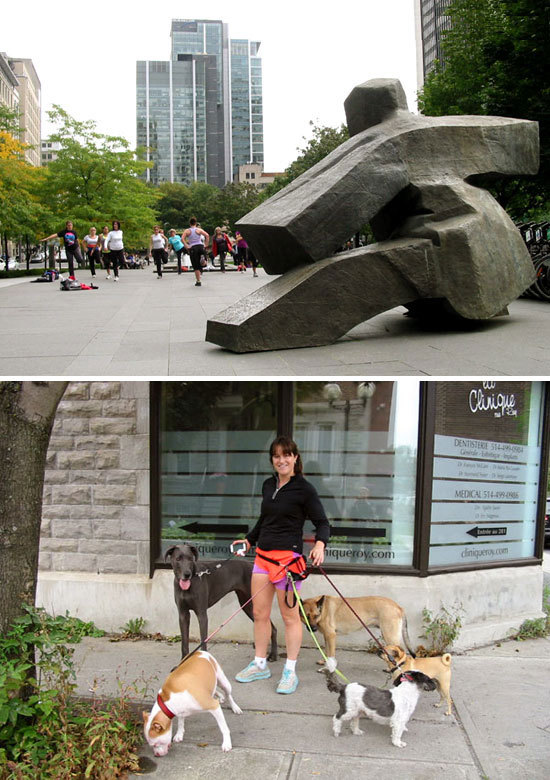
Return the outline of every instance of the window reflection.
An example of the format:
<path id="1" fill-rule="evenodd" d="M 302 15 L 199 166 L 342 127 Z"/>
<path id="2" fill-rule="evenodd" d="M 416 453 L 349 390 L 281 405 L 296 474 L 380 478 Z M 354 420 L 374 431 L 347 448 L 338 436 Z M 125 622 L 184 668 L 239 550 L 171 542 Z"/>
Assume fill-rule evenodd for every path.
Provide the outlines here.
<path id="1" fill-rule="evenodd" d="M 419 382 L 411 380 L 402 382 L 370 382 L 348 381 L 323 383 L 313 382 L 297 382 L 295 404 L 295 438 L 303 454 L 305 476 L 316 486 L 332 526 L 331 542 L 327 554 L 327 561 L 353 565 L 363 563 L 408 565 L 412 564 L 418 427 Z"/>

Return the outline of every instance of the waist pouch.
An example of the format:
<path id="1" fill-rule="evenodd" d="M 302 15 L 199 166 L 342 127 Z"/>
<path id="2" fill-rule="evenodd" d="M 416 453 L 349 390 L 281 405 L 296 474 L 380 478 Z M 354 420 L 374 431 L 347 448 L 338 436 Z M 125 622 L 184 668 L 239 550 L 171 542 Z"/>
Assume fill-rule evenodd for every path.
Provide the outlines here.
<path id="1" fill-rule="evenodd" d="M 293 553 L 282 551 L 277 555 L 278 550 L 272 552 L 277 556 L 273 558 L 268 556 L 262 551 L 256 548 L 256 556 L 269 564 L 268 571 L 269 578 L 271 582 L 278 582 L 286 576 L 286 572 L 290 573 L 293 580 L 297 581 L 306 579 L 308 575 L 306 557 L 302 554 L 297 556 Z"/>

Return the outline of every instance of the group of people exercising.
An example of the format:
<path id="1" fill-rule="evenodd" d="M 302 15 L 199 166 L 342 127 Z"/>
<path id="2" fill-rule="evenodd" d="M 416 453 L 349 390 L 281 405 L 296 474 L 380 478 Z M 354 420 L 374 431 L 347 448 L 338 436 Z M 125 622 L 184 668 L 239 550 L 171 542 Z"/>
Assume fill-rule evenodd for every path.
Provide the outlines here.
<path id="1" fill-rule="evenodd" d="M 151 236 L 149 250 L 157 268 L 157 278 L 162 278 L 163 266 L 167 259 L 169 250 L 173 249 L 177 257 L 178 274 L 182 274 L 182 254 L 188 254 L 195 277 L 195 286 L 201 286 L 201 275 L 208 262 L 207 250 L 210 242 L 210 235 L 201 228 L 195 217 L 191 217 L 188 228 L 179 235 L 175 229 L 170 229 L 168 238 L 160 226 L 156 225 Z M 123 234 L 119 220 L 114 220 L 111 229 L 107 226 L 103 226 L 102 233 L 98 235 L 95 227 L 91 227 L 88 234 L 82 239 L 82 245 L 87 257 L 92 277 L 96 277 L 96 266 L 104 267 L 109 280 L 113 267 L 114 281 L 118 281 L 118 270 L 124 263 L 124 251 Z M 239 271 L 245 271 L 248 265 L 252 265 L 253 275 L 257 276 L 257 261 L 243 236 L 237 230 L 234 243 L 221 227 L 216 227 L 212 237 L 210 257 L 219 257 L 221 272 L 226 273 L 225 262 L 227 254 L 235 257 Z M 79 266 L 83 263 L 80 242 L 72 221 L 68 219 L 64 229 L 39 240 L 46 241 L 56 238 L 61 238 L 65 249 L 70 278 L 74 278 L 75 259 Z"/>

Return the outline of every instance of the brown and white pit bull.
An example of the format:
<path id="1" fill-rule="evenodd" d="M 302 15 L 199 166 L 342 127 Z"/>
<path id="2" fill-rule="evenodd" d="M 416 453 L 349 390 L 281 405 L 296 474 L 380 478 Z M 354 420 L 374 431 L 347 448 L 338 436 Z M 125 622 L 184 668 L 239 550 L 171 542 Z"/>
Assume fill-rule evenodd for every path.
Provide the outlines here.
<path id="1" fill-rule="evenodd" d="M 173 742 L 182 742 L 184 734 L 184 721 L 186 717 L 197 712 L 208 711 L 213 715 L 223 736 L 222 749 L 225 752 L 232 750 L 230 732 L 220 705 L 225 698 L 222 691 L 226 694 L 232 710 L 235 714 L 242 714 L 241 710 L 232 698 L 231 686 L 220 665 L 212 655 L 205 651 L 198 651 L 190 656 L 171 672 L 157 695 L 157 699 L 150 713 L 143 712 L 145 739 L 153 749 L 155 756 L 163 756 L 167 754 L 172 740 L 172 721 L 175 716 L 178 720 L 178 726 Z M 223 691 L 217 690 L 218 684 Z"/>
<path id="2" fill-rule="evenodd" d="M 352 611 L 340 597 L 322 595 L 303 600 L 304 610 L 313 631 L 320 630 L 324 637 L 326 654 L 329 660 L 328 666 L 332 671 L 336 666 L 335 650 L 337 634 L 348 634 L 361 629 L 361 624 Z M 361 619 L 367 626 L 374 625 L 380 628 L 385 644 L 405 646 L 414 658 L 414 653 L 408 636 L 406 615 L 402 607 L 389 598 L 377 596 L 350 597 L 347 600 Z"/>

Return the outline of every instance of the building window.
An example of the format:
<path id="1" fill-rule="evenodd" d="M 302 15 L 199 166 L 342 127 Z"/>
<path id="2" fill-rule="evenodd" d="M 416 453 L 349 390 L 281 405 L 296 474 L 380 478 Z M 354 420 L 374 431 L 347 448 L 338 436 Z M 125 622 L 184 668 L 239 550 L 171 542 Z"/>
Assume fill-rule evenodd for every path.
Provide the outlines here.
<path id="1" fill-rule="evenodd" d="M 301 451 L 305 477 L 315 485 L 333 529 L 325 560 L 327 568 L 344 573 L 368 570 L 389 573 L 407 572 L 421 576 L 444 571 L 512 565 L 516 562 L 536 563 L 541 554 L 548 461 L 548 413 L 544 382 L 428 382 L 406 379 L 395 381 L 280 381 L 173 382 L 153 383 L 151 453 L 152 561 L 161 566 L 166 548 L 185 539 L 197 545 L 203 558 L 226 559 L 230 541 L 245 535 L 259 519 L 262 483 L 272 472 L 267 449 L 277 433 L 292 435 Z M 304 551 L 308 553 L 314 541 L 314 527 L 308 520 L 304 528 Z"/>
<path id="2" fill-rule="evenodd" d="M 458 567 L 502 562 L 534 557 L 537 533 L 537 510 L 540 490 L 542 455 L 543 386 L 541 382 L 441 382 L 436 385 L 429 565 L 431 569 L 442 566 Z"/>
<path id="3" fill-rule="evenodd" d="M 182 540 L 193 541 L 204 558 L 226 558 L 230 541 L 246 534 L 258 520 L 263 482 L 272 472 L 267 449 L 278 431 L 291 434 L 301 450 L 305 476 L 315 485 L 333 529 L 326 562 L 345 570 L 360 567 L 412 566 L 415 516 L 415 496 L 420 382 L 242 382 L 168 382 L 155 386 L 158 424 L 157 526 L 160 538 L 154 558 L 161 563 L 165 549 Z M 304 531 L 306 553 L 313 543 L 313 526 L 307 521 Z"/>
<path id="4" fill-rule="evenodd" d="M 342 568 L 370 566 L 412 566 L 413 560 L 419 395 L 420 382 L 363 382 L 347 381 L 335 383 L 297 382 L 295 393 L 294 435 L 303 456 L 305 474 L 316 487 L 331 523 L 332 531 L 330 543 L 325 560 Z"/>
<path id="5" fill-rule="evenodd" d="M 199 549 L 202 558 L 227 558 L 229 542 L 246 534 L 257 521 L 263 480 L 271 473 L 268 455 L 269 446 L 277 431 L 277 385 L 272 382 L 169 382 L 162 385 L 160 408 L 160 472 L 161 552 L 183 540 L 191 540 Z"/>

